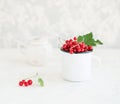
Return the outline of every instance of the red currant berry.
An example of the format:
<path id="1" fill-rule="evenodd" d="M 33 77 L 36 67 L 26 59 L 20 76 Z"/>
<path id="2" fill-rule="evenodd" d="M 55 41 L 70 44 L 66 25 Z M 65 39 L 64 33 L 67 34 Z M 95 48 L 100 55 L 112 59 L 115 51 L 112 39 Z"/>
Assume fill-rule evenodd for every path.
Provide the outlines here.
<path id="1" fill-rule="evenodd" d="M 73 49 L 70 49 L 69 53 L 72 54 L 73 54 Z"/>
<path id="2" fill-rule="evenodd" d="M 84 52 L 86 50 L 84 49 L 82 47 L 81 52 Z"/>
<path id="3" fill-rule="evenodd" d="M 77 52 L 81 52 L 81 49 L 79 48 L 78 47 Z"/>
<path id="4" fill-rule="evenodd" d="M 24 85 L 26 88 L 28 85 L 28 84 L 25 80 Z"/>
<path id="5" fill-rule="evenodd" d="M 73 51 L 70 51 L 70 54 L 73 54 Z"/>
<path id="6" fill-rule="evenodd" d="M 77 40 L 76 36 L 75 38 L 74 36 L 74 40 Z"/>
<path id="7" fill-rule="evenodd" d="M 77 41 L 73 41 L 73 45 L 77 45 Z"/>
<path id="8" fill-rule="evenodd" d="M 79 46 L 79 43 L 76 47 L 76 49 L 77 49 L 81 48 Z"/>
<path id="9" fill-rule="evenodd" d="M 70 48 L 74 46 L 71 44 L 69 44 Z"/>
<path id="10" fill-rule="evenodd" d="M 23 82 L 21 80 L 19 83 L 19 86 L 23 86 Z"/>
<path id="11" fill-rule="evenodd" d="M 72 42 L 74 40 L 70 39 L 69 42 Z"/>
<path id="12" fill-rule="evenodd" d="M 88 46 L 86 45 L 85 49 L 88 50 Z"/>
<path id="13" fill-rule="evenodd" d="M 23 84 L 25 81 L 26 80 L 22 80 Z"/>
<path id="14" fill-rule="evenodd" d="M 85 48 L 86 46 L 84 42 L 82 42 L 80 46 L 82 47 L 80 48 Z"/>
<path id="15" fill-rule="evenodd" d="M 88 46 L 88 51 L 92 51 L 93 47 L 92 49 L 92 46 Z"/>
<path id="16" fill-rule="evenodd" d="M 74 49 L 73 52 L 76 52 L 78 50 Z"/>
<path id="17" fill-rule="evenodd" d="M 66 40 L 66 44 L 69 44 L 69 42 L 70 41 Z"/>
<path id="18" fill-rule="evenodd" d="M 63 46 L 63 49 L 66 49 L 67 45 L 65 43 Z"/>
<path id="19" fill-rule="evenodd" d="M 29 80 L 27 81 L 28 85 L 32 85 L 33 81 L 32 83 L 32 80 Z"/>
<path id="20" fill-rule="evenodd" d="M 74 43 L 71 41 L 70 40 L 69 45 L 72 45 Z"/>

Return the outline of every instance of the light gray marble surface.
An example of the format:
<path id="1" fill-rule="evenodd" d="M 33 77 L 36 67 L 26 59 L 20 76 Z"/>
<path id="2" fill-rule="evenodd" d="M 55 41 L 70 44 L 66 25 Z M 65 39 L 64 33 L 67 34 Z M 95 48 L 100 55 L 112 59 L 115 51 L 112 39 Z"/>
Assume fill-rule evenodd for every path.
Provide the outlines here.
<path id="1" fill-rule="evenodd" d="M 119 40 L 120 40 L 120 9 L 120 0 L 0 0 L 0 47 L 16 47 L 17 39 L 22 40 L 27 39 L 32 37 L 30 36 L 41 36 L 39 37 L 47 36 L 52 38 L 52 40 L 56 41 L 58 36 L 65 35 L 65 34 L 70 35 L 77 35 L 86 33 L 92 31 L 95 35 L 95 37 L 100 38 L 104 43 L 104 47 L 115 47 L 120 48 Z"/>

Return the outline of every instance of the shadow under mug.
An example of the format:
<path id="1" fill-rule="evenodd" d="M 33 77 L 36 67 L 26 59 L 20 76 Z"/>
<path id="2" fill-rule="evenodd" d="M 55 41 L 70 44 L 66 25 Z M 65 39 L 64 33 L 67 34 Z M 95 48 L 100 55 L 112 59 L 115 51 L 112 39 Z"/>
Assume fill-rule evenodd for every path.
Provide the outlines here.
<path id="1" fill-rule="evenodd" d="M 61 51 L 62 53 L 62 66 L 63 70 L 62 73 L 63 79 L 70 81 L 84 81 L 91 80 L 92 76 L 91 69 L 92 71 L 92 56 L 93 58 L 92 52 L 81 53 L 77 54 L 70 54 L 66 52 Z M 99 63 L 99 60 L 98 61 Z"/>

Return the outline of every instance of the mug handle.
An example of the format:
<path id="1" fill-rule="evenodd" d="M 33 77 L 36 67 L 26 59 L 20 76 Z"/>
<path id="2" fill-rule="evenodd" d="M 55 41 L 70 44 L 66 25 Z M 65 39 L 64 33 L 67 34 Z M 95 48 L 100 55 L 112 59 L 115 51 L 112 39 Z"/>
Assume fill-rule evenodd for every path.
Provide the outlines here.
<path id="1" fill-rule="evenodd" d="M 97 63 L 96 67 L 100 67 L 102 64 L 101 58 L 99 56 L 95 55 L 93 55 L 93 60 L 96 60 L 96 65 Z"/>

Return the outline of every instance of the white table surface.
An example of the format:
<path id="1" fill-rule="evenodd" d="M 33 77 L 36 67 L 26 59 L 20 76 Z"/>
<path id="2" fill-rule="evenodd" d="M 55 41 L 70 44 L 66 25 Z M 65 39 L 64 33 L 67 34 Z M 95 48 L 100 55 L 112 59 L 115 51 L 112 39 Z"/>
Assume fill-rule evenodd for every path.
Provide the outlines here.
<path id="1" fill-rule="evenodd" d="M 93 61 L 94 64 L 92 70 L 93 74 L 93 78 L 91 81 L 75 83 L 64 81 L 61 76 L 61 68 L 60 59 L 59 55 L 55 54 L 56 58 L 53 58 L 50 65 L 43 67 L 37 66 L 33 66 L 25 62 L 24 57 L 18 50 L 14 49 L 1 49 L 0 52 L 0 104 L 120 104 L 120 49 L 98 49 L 93 53 L 96 55 L 100 57 L 102 62 L 101 66 L 98 69 L 96 61 Z M 31 75 L 34 75 L 37 71 L 43 79 L 46 85 L 42 88 L 38 86 L 23 87 L 19 87 L 18 84 L 19 80 L 20 80 Z"/>

